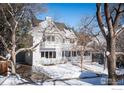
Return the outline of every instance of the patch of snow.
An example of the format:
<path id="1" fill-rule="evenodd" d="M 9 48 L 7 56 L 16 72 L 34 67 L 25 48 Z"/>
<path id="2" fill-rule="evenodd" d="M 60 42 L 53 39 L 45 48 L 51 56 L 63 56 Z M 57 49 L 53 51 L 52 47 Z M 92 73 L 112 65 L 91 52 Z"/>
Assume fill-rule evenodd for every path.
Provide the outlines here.
<path id="1" fill-rule="evenodd" d="M 45 85 L 67 85 L 65 86 L 70 85 L 92 85 L 92 84 L 85 82 L 84 82 L 80 80 L 75 79 L 71 79 L 69 80 L 64 80 L 50 81 L 46 81 L 42 84 Z"/>
<path id="2" fill-rule="evenodd" d="M 65 81 L 67 83 L 71 85 L 93 85 L 91 84 L 80 80 L 74 79 Z"/>
<path id="3" fill-rule="evenodd" d="M 0 84 L 3 85 L 18 85 L 16 84 L 27 82 L 24 78 L 23 80 L 18 74 L 17 76 L 13 75 L 9 75 L 5 77 L 1 76 L 0 77 Z"/>
<path id="4" fill-rule="evenodd" d="M 118 80 L 118 85 L 124 85 L 124 79 L 120 80 Z"/>
<path id="5" fill-rule="evenodd" d="M 117 75 L 124 75 L 124 69 L 117 69 L 116 72 Z"/>
<path id="6" fill-rule="evenodd" d="M 46 81 L 48 82 L 44 82 L 43 85 L 67 85 L 67 84 L 61 81 Z"/>
<path id="7" fill-rule="evenodd" d="M 89 83 L 95 85 L 106 85 L 107 83 L 107 78 L 105 77 L 97 77 L 95 78 L 91 78 L 85 79 L 81 79 L 81 81 Z"/>
<path id="8" fill-rule="evenodd" d="M 90 71 L 98 74 L 103 74 L 107 75 L 108 73 L 107 69 L 104 69 L 104 66 L 94 62 L 95 63 L 90 64 L 92 63 L 87 63 L 83 64 L 85 69 L 86 69 Z"/>

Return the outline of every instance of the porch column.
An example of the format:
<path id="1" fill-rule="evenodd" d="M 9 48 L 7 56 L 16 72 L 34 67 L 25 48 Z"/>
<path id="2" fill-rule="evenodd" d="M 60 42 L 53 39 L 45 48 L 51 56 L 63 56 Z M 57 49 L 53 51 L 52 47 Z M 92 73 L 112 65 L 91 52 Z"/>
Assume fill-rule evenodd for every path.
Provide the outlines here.
<path id="1" fill-rule="evenodd" d="M 49 55 L 50 51 L 48 51 L 48 58 L 50 58 Z"/>
<path id="2" fill-rule="evenodd" d="M 92 61 L 92 52 L 90 52 L 90 53 L 91 63 Z"/>
<path id="3" fill-rule="evenodd" d="M 65 50 L 61 53 L 63 53 L 63 58 L 66 58 L 65 53 L 66 51 Z"/>
<path id="4" fill-rule="evenodd" d="M 46 58 L 45 54 L 47 53 L 44 51 L 43 50 L 44 54 L 45 59 Z"/>

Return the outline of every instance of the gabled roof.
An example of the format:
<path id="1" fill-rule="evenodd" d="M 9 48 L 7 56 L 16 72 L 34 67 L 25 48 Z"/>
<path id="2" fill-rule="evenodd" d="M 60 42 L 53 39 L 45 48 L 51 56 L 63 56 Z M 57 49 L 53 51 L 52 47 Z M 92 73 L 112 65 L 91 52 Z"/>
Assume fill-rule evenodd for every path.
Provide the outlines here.
<path id="1" fill-rule="evenodd" d="M 35 18 L 33 19 L 32 20 L 32 25 L 34 30 L 35 28 L 35 31 L 39 31 L 40 29 L 40 27 L 46 28 L 49 22 L 53 24 L 53 26 L 54 24 L 56 28 L 60 31 L 62 31 L 62 33 L 61 34 L 65 36 L 67 38 L 76 38 L 76 36 L 73 30 L 65 25 L 64 23 L 56 22 L 50 19 L 43 20 L 39 20 Z"/>
<path id="2" fill-rule="evenodd" d="M 62 31 L 65 29 L 68 29 L 68 27 L 63 23 L 53 21 L 59 30 Z M 39 25 L 39 23 L 43 22 L 44 21 L 46 20 L 40 20 L 35 18 L 37 17 L 33 17 L 31 21 L 32 21 L 33 28 L 34 27 L 35 27 Z"/>
<path id="3" fill-rule="evenodd" d="M 57 27 L 60 31 L 64 31 L 64 29 L 68 29 L 66 25 L 64 23 L 54 22 Z"/>

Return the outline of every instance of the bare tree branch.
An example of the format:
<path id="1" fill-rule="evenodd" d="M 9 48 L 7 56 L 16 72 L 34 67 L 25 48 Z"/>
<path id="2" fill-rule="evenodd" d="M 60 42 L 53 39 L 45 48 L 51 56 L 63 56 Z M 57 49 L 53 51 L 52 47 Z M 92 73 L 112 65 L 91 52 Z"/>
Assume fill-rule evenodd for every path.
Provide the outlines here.
<path id="1" fill-rule="evenodd" d="M 10 51 L 3 37 L 0 35 L 0 39 L 2 43 L 3 44 L 5 49 L 6 49 L 9 54 L 10 52 Z"/>
<path id="2" fill-rule="evenodd" d="M 14 17 L 14 15 L 8 8 L 7 10 L 12 17 Z"/>
<path id="3" fill-rule="evenodd" d="M 6 60 L 6 58 L 2 56 L 0 56 L 0 59 Z"/>
<path id="4" fill-rule="evenodd" d="M 92 23 L 96 16 L 92 16 L 94 17 L 89 21 L 89 23 L 85 25 L 88 26 Z"/>
<path id="5" fill-rule="evenodd" d="M 116 32 L 114 37 L 118 37 L 123 31 L 124 33 L 124 27 L 122 27 L 117 31 Z"/>
<path id="6" fill-rule="evenodd" d="M 101 4 L 99 2 L 97 5 L 96 3 L 97 11 L 98 12 L 96 12 L 98 24 L 102 32 L 105 39 L 107 38 L 107 35 L 106 34 L 104 25 L 102 21 L 101 10 Z"/>
<path id="7" fill-rule="evenodd" d="M 98 42 L 100 47 L 102 47 L 101 44 L 101 43 L 98 37 L 96 36 L 99 36 L 100 32 L 100 31 L 96 34 L 95 34 L 92 32 L 91 32 L 93 36 L 94 37 L 95 37 Z"/>
<path id="8" fill-rule="evenodd" d="M 18 22 L 15 20 L 15 25 L 13 31 L 15 32 L 18 26 Z"/>
<path id="9" fill-rule="evenodd" d="M 16 55 L 21 52 L 24 51 L 33 51 L 33 49 L 37 47 L 41 42 L 40 42 L 35 45 L 29 48 L 22 48 L 16 51 Z"/>
<path id="10" fill-rule="evenodd" d="M 7 19 L 7 18 L 3 9 L 2 7 L 1 10 L 3 14 L 3 16 L 7 24 L 10 28 L 12 31 L 12 26 L 11 25 Z"/>
<path id="11" fill-rule="evenodd" d="M 105 13 L 106 21 L 109 31 L 111 34 L 112 35 L 114 35 L 114 31 L 113 33 L 114 29 L 113 31 L 112 21 L 110 15 L 109 7 L 108 3 L 105 3 L 104 5 L 104 9 Z"/>
<path id="12" fill-rule="evenodd" d="M 23 15 L 24 15 L 25 11 L 26 10 L 23 10 L 17 21 L 19 22 Z"/>
<path id="13" fill-rule="evenodd" d="M 116 55 L 124 55 L 124 52 L 116 52 Z"/>
<path id="14" fill-rule="evenodd" d="M 123 4 L 120 3 L 118 7 L 119 8 L 114 10 L 116 10 L 116 13 L 113 24 L 113 28 L 115 29 L 117 25 L 117 23 L 120 17 L 120 15 L 121 11 L 120 13 L 121 5 Z"/>
<path id="15" fill-rule="evenodd" d="M 114 11 L 116 11 L 116 10 L 115 6 L 112 10 L 111 12 L 110 10 L 110 17 L 112 21 L 112 24 L 114 24 L 114 20 L 112 14 L 113 16 Z"/>
<path id="16" fill-rule="evenodd" d="M 8 5 L 10 8 L 13 13 L 14 11 L 14 10 L 10 3 L 8 3 Z"/>
<path id="17" fill-rule="evenodd" d="M 8 9 L 7 10 L 13 19 L 13 20 L 15 23 L 15 25 L 13 29 L 12 30 L 12 31 L 16 31 L 17 25 L 18 25 L 18 21 L 16 21 L 16 18 L 15 18 L 13 9 L 11 5 L 9 4 L 7 5 L 10 7 L 11 11 Z"/>

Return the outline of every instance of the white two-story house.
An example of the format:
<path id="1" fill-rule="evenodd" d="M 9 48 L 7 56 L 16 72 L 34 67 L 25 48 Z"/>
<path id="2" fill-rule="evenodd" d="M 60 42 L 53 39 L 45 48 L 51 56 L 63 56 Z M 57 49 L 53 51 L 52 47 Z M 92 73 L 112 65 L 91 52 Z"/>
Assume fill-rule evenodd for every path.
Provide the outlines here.
<path id="1" fill-rule="evenodd" d="M 32 28 L 31 32 L 30 30 L 32 37 L 33 35 L 33 45 L 35 45 L 40 42 L 40 46 L 39 44 L 33 52 L 33 64 L 31 64 L 35 66 L 40 65 L 45 65 L 56 64 L 68 62 L 75 60 L 79 60 L 80 53 L 79 49 L 77 45 L 77 38 L 74 32 L 64 24 L 62 23 L 54 22 L 51 17 L 46 17 L 46 19 L 45 20 L 40 22 L 38 26 Z M 90 53 L 88 55 L 90 58 L 87 59 L 90 61 L 92 60 L 92 57 Z"/>

